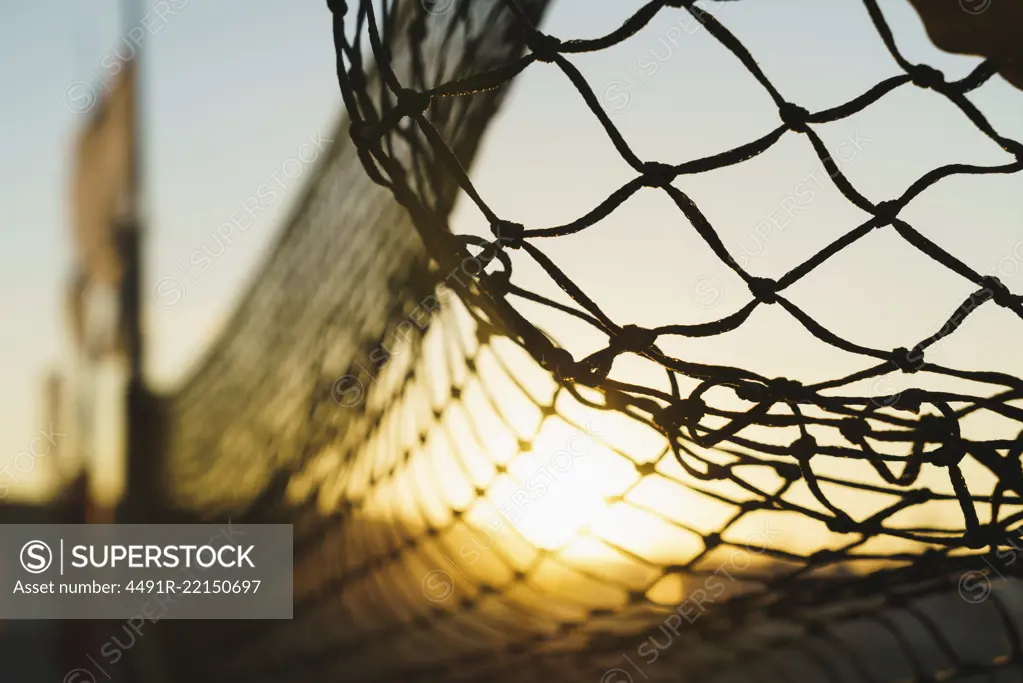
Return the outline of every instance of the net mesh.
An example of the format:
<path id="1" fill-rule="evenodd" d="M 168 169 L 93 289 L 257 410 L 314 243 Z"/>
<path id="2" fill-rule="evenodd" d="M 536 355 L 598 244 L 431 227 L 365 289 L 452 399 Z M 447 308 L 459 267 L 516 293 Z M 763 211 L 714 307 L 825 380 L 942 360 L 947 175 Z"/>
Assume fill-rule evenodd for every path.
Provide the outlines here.
<path id="1" fill-rule="evenodd" d="M 1023 298 L 964 264 L 901 219 L 900 210 L 931 185 L 952 174 L 1014 173 L 1023 168 L 1023 145 L 1000 136 L 966 96 L 993 74 L 985 64 L 957 83 L 902 58 L 875 2 L 864 2 L 881 38 L 905 72 L 843 105 L 813 114 L 784 100 L 736 38 L 708 11 L 688 2 L 652 1 L 611 34 L 598 39 L 561 41 L 536 31 L 546 1 L 332 2 L 338 71 L 349 120 L 233 320 L 188 383 L 168 402 L 164 492 L 172 507 L 196 517 L 293 522 L 296 530 L 296 616 L 294 622 L 163 628 L 170 651 L 193 654 L 173 664 L 188 680 L 604 680 L 948 680 L 1018 675 L 1017 595 L 1010 563 L 991 559 L 1012 540 L 1020 508 L 1022 439 L 966 435 L 960 424 L 975 413 L 992 413 L 1019 429 L 1021 379 L 1002 372 L 957 370 L 926 361 L 925 350 L 954 332 L 978 306 L 1001 306 L 1023 317 Z M 783 124 L 761 139 L 711 157 L 670 165 L 638 159 L 567 55 L 608 48 L 633 36 L 659 12 L 688 12 L 744 65 L 777 103 Z M 561 68 L 637 177 L 576 222 L 553 228 L 528 229 L 495 215 L 466 174 L 507 83 L 538 61 Z M 584 231 L 640 191 L 665 193 L 719 258 L 749 285 L 752 302 L 719 321 L 648 328 L 611 320 L 535 243 Z M 790 133 L 805 136 L 842 194 L 873 217 L 776 281 L 751 276 L 729 254 L 717 232 L 676 180 L 751 159 Z M 784 290 L 874 229 L 892 229 L 914 247 L 978 287 L 936 335 L 895 351 L 871 349 L 831 333 L 785 296 Z M 874 205 L 853 187 L 811 126 L 849 116 L 909 83 L 936 91 L 1011 156 L 1001 167 L 951 165 L 929 172 L 896 199 Z M 821 341 L 866 359 L 859 373 L 811 384 L 672 357 L 658 348 L 663 338 L 718 336 L 743 324 L 758 306 L 780 306 Z M 543 305 L 588 323 L 608 338 L 606 348 L 581 357 L 556 343 L 514 301 Z M 890 373 L 931 374 L 968 382 L 971 390 L 909 389 L 884 397 L 854 390 Z M 519 258 L 533 259 L 575 304 L 563 305 L 514 282 L 511 269 Z M 669 389 L 610 377 L 617 358 L 629 353 L 658 364 Z M 448 221 L 461 192 L 493 227 L 493 240 L 452 233 Z M 923 509 L 941 520 L 927 525 L 911 513 Z"/>

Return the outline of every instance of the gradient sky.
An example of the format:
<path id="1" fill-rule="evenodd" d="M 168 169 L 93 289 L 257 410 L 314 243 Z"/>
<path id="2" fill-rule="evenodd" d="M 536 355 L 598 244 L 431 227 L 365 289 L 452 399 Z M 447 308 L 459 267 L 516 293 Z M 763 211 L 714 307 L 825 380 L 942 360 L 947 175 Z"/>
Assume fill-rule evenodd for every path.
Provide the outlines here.
<path id="1" fill-rule="evenodd" d="M 326 3 L 279 0 L 177 1 L 178 15 L 151 23 L 158 33 L 143 36 L 149 229 L 145 294 L 171 277 L 183 287 L 173 299 L 147 296 L 148 372 L 159 387 L 172 387 L 225 321 L 312 166 L 282 168 L 309 141 L 330 133 L 340 111 Z M 0 198 L 0 304 L 5 323 L 0 346 L 6 390 L 0 394 L 0 468 L 24 448 L 42 426 L 39 401 L 43 371 L 68 361 L 62 298 L 70 263 L 68 140 L 85 118 L 66 107 L 68 87 L 102 74 L 102 62 L 118 44 L 117 0 L 21 0 L 0 6 L 0 86 L 10 95 L 4 98 Z M 665 13 L 626 44 L 600 54 L 572 57 L 641 158 L 676 163 L 727 149 L 761 136 L 777 125 L 777 114 L 766 95 L 726 51 L 679 13 Z M 536 65 L 523 74 L 473 173 L 479 189 L 501 216 L 538 228 L 559 224 L 581 216 L 632 176 L 565 78 L 549 65 Z M 750 294 L 715 258 L 660 194 L 647 191 L 587 233 L 540 244 L 619 321 L 649 325 L 714 319 L 743 306 Z M 864 219 L 833 187 L 805 141 L 789 133 L 775 149 L 739 167 L 687 179 L 681 186 L 692 195 L 737 255 L 748 254 L 751 273 L 774 278 Z M 899 69 L 879 43 L 860 2 L 749 1 L 712 7 L 722 20 L 744 41 L 785 96 L 814 111 L 850 100 Z M 909 250 L 889 233 L 873 235 L 790 293 L 831 329 L 878 349 L 911 344 L 935 330 L 972 288 Z M 905 86 L 853 119 L 817 128 L 829 146 L 849 159 L 842 171 L 874 202 L 896 196 L 925 171 L 953 160 L 995 165 L 1008 159 L 938 95 Z M 1023 291 L 1023 176 L 947 179 L 911 205 L 904 217 L 981 272 L 995 272 L 1016 292 Z M 749 328 L 712 342 L 665 344 L 673 353 L 751 365 L 766 374 L 836 375 L 864 364 L 818 344 L 775 310 L 756 313 Z M 940 353 L 1019 373 L 1019 319 L 991 310 L 978 312 L 972 332 L 943 344 Z M 637 0 L 561 0 L 552 8 L 545 30 L 564 39 L 605 34 L 643 4 Z M 906 0 L 881 2 L 904 53 L 960 77 L 979 60 L 941 54 L 930 43 Z M 211 235 L 276 175 L 285 185 L 252 226 L 201 269 L 194 256 L 205 247 L 219 249 Z M 1023 140 L 1023 95 L 997 78 L 971 97 L 1003 134 Z M 815 171 L 821 183 L 812 202 L 782 228 L 760 228 Z M 462 204 L 455 228 L 478 233 L 476 210 Z M 554 291 L 522 264 L 531 289 Z M 562 329 L 585 347 L 591 337 L 569 326 Z"/>
<path id="2" fill-rule="evenodd" d="M 765 92 L 731 54 L 683 12 L 664 12 L 634 37 L 609 51 L 572 57 L 637 155 L 644 160 L 678 163 L 714 154 L 759 138 L 780 125 L 777 109 Z M 597 225 L 575 235 L 535 241 L 616 323 L 649 326 L 716 320 L 741 308 L 752 298 L 744 283 L 725 267 L 661 191 L 642 190 Z M 477 189 L 499 216 L 535 229 L 561 225 L 582 216 L 635 176 L 564 75 L 550 64 L 527 68 L 485 146 L 472 175 Z M 771 150 L 743 164 L 675 181 L 696 202 L 734 256 L 755 276 L 777 278 L 868 218 L 838 192 L 804 137 L 788 132 Z M 862 345 L 883 350 L 912 346 L 936 331 L 976 287 L 919 252 L 889 228 L 873 232 L 785 291 L 792 301 L 833 332 Z M 881 43 L 861 2 L 788 1 L 708 4 L 747 47 L 784 97 L 815 112 L 845 103 L 901 71 Z M 954 162 L 993 166 L 1013 161 L 938 93 L 904 85 L 856 116 L 815 128 L 852 183 L 874 203 L 896 197 L 927 171 Z M 912 202 L 900 215 L 922 233 L 982 274 L 998 275 L 1014 292 L 1023 291 L 1023 174 L 955 177 L 942 180 Z M 764 306 L 736 331 L 707 339 L 661 338 L 665 352 L 689 360 L 721 363 L 810 382 L 836 378 L 875 363 L 817 341 L 781 308 Z M 928 359 L 953 367 L 1023 373 L 1019 350 L 1020 319 L 991 305 L 975 312 L 957 333 L 928 351 Z M 880 3 L 904 55 L 912 62 L 932 64 L 953 80 L 967 75 L 981 60 L 942 53 L 932 46 L 909 3 L 891 0 Z M 613 29 L 642 2 L 592 3 L 569 0 L 553 6 L 546 30 L 563 38 L 600 35 Z M 969 96 L 1003 135 L 1018 139 L 1023 135 L 1023 94 L 997 77 Z M 607 337 L 569 319 L 525 304 L 523 308 L 578 357 L 607 345 Z M 517 282 L 563 302 L 568 298 L 521 252 L 512 252 Z M 642 359 L 627 357 L 615 363 L 618 379 L 648 382 L 667 390 L 663 375 Z M 456 214 L 455 229 L 484 233 L 487 225 L 475 207 L 463 201 Z M 863 391 L 898 393 L 898 376 Z"/>
<path id="3" fill-rule="evenodd" d="M 219 226 L 276 172 L 287 185 L 254 225 L 231 244 L 172 311 L 153 306 L 147 311 L 152 377 L 164 385 L 173 380 L 216 329 L 275 230 L 308 169 L 289 180 L 278 169 L 320 130 L 328 134 L 340 113 L 328 12 L 324 3 L 232 0 L 214 3 L 176 0 L 179 14 L 148 23 L 156 33 L 141 38 L 146 81 L 146 179 L 150 194 L 146 286 L 175 273 Z M 0 467 L 6 465 L 39 431 L 42 419 L 40 397 L 45 369 L 68 362 L 63 296 L 71 261 L 68 197 L 70 172 L 69 141 L 86 117 L 65 107 L 65 91 L 78 81 L 92 82 L 103 73 L 102 62 L 116 49 L 128 53 L 119 39 L 118 0 L 21 0 L 0 5 L 0 88 L 16 96 L 2 98 L 4 126 L 0 142 L 6 161 L 0 171 L 0 302 L 4 323 L 0 344 L 5 391 L 0 394 Z"/>

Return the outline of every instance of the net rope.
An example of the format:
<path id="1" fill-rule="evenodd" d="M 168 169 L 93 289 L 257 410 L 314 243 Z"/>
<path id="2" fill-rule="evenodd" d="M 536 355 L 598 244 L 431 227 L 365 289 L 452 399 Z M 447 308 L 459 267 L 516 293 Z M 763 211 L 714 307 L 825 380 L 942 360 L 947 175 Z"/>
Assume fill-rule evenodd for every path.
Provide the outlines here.
<path id="1" fill-rule="evenodd" d="M 909 490 L 924 463 L 946 468 L 962 509 L 964 534 L 946 542 L 953 547 L 982 548 L 1007 537 L 1008 523 L 995 516 L 982 524 L 959 468 L 964 458 L 975 459 L 999 480 L 992 504 L 997 510 L 1005 495 L 1019 494 L 1023 478 L 1019 464 L 1021 439 L 968 441 L 960 435 L 959 420 L 975 411 L 991 411 L 1020 423 L 1023 413 L 1017 405 L 1023 381 L 1006 373 L 957 370 L 926 362 L 925 350 L 953 332 L 981 305 L 992 302 L 1023 318 L 1023 297 L 1012 293 L 994 276 L 982 276 L 898 217 L 901 210 L 918 195 L 942 179 L 955 174 L 1015 173 L 1023 168 L 1023 144 L 1000 136 L 965 96 L 993 74 L 985 63 L 960 82 L 946 83 L 940 72 L 926 65 L 911 65 L 902 57 L 876 3 L 864 2 L 879 34 L 906 75 L 887 80 L 844 105 L 813 114 L 783 98 L 742 45 L 713 15 L 689 2 L 649 2 L 619 30 L 601 39 L 563 42 L 524 23 L 530 53 L 506 66 L 420 91 L 404 88 L 389 68 L 370 2 L 360 3 L 358 18 L 368 22 L 374 51 L 394 100 L 381 99 L 378 110 L 356 96 L 357 64 L 339 74 L 354 138 L 371 170 L 406 207 L 412 205 L 424 240 L 446 250 L 439 259 L 456 262 L 477 256 L 467 249 L 476 240 L 451 235 L 402 167 L 402 161 L 376 142 L 396 121 L 411 119 L 441 163 L 490 222 L 497 239 L 483 247 L 482 258 L 499 260 L 503 268 L 478 277 L 479 296 L 466 295 L 468 304 L 498 318 L 533 357 L 563 382 L 600 388 L 604 407 L 625 411 L 666 432 L 678 462 L 691 475 L 704 480 L 737 479 L 733 470 L 746 467 L 774 467 L 787 482 L 804 479 L 829 514 L 829 525 L 848 533 L 882 534 L 886 518 L 902 507 L 927 501 L 928 490 Z M 552 62 L 568 76 L 621 155 L 639 175 L 585 216 L 564 226 L 529 229 L 498 217 L 473 188 L 472 182 L 425 113 L 434 99 L 459 96 L 502 86 L 535 62 Z M 604 49 L 631 37 L 662 10 L 688 11 L 749 70 L 778 106 L 782 124 L 762 138 L 714 156 L 673 165 L 643 161 L 634 154 L 579 71 L 563 55 Z M 644 187 L 665 192 L 715 253 L 748 284 L 753 300 L 731 316 L 700 325 L 679 324 L 650 329 L 614 322 L 531 241 L 568 235 L 587 229 Z M 775 281 L 750 275 L 736 262 L 696 203 L 672 183 L 680 177 L 743 162 L 767 150 L 789 131 L 806 136 L 842 195 L 873 217 Z M 871 231 L 889 226 L 918 250 L 981 288 L 960 305 L 941 331 L 907 349 L 873 350 L 827 330 L 783 295 L 784 290 Z M 952 164 L 925 174 L 896 199 L 874 204 L 852 186 L 810 124 L 830 122 L 857 113 L 897 87 L 910 83 L 947 97 L 983 133 L 1015 158 L 994 168 Z M 847 376 L 805 386 L 793 379 L 764 377 L 746 369 L 698 364 L 664 355 L 657 347 L 658 337 L 674 335 L 697 337 L 720 334 L 740 326 L 759 305 L 780 305 L 820 341 L 869 359 L 867 368 Z M 512 295 L 537 301 L 540 297 L 512 283 L 512 261 L 501 253 L 505 249 L 525 251 L 579 306 L 570 312 L 609 336 L 608 347 L 577 361 L 507 302 Z M 812 460 L 819 455 L 870 462 L 886 490 L 900 493 L 901 503 L 882 516 L 858 522 L 822 494 Z M 860 381 L 895 372 L 929 372 L 989 385 L 989 396 L 910 389 L 890 398 L 825 394 Z M 632 386 L 607 378 L 615 358 L 626 353 L 637 353 L 665 367 L 673 391 L 669 394 L 644 386 Z M 738 435 L 750 425 L 799 428 L 800 437 L 785 448 Z M 911 445 L 912 451 L 899 475 L 867 439 Z M 704 398 L 716 387 L 726 387 L 751 407 L 741 412 L 713 408 Z M 740 447 L 729 466 L 710 462 L 685 447 L 689 443 L 708 448 Z M 809 427 L 838 431 L 847 445 L 822 448 Z M 344 38 L 344 12 L 335 9 L 339 55 L 355 54 Z M 678 377 L 700 381 L 695 390 L 682 397 Z M 704 424 L 707 416 L 725 419 L 719 428 Z M 785 405 L 788 415 L 770 414 L 774 405 Z M 521 10 L 514 1 L 507 5 L 521 19 Z"/>
<path id="2" fill-rule="evenodd" d="M 844 105 L 813 114 L 783 99 L 739 41 L 708 11 L 688 2 L 652 1 L 605 38 L 562 41 L 536 31 L 547 1 L 332 2 L 339 78 L 348 120 L 234 318 L 185 386 L 168 401 L 164 493 L 174 508 L 197 517 L 292 522 L 296 530 L 296 616 L 294 622 L 164 626 L 169 649 L 193 654 L 174 665 L 191 680 L 579 680 L 617 683 L 638 680 L 945 680 L 1013 674 L 1020 664 L 1017 618 L 1023 604 L 1013 589 L 1014 566 L 989 559 L 1012 539 L 1019 516 L 1023 438 L 967 438 L 959 422 L 984 410 L 1019 424 L 1022 379 L 1003 373 L 957 370 L 925 361 L 924 354 L 981 305 L 1001 306 L 1023 318 L 1023 298 L 957 260 L 898 216 L 914 197 L 950 174 L 1016 173 L 1023 168 L 1023 145 L 1000 136 L 966 96 L 994 73 L 985 63 L 962 81 L 946 82 L 938 71 L 903 60 L 875 2 L 863 2 L 878 33 L 906 75 L 886 80 Z M 761 139 L 713 156 L 672 165 L 638 159 L 567 55 L 608 48 L 629 39 L 660 12 L 689 12 L 750 71 L 776 102 L 783 124 Z M 529 229 L 498 217 L 473 187 L 467 169 L 508 83 L 539 61 L 561 68 L 637 177 L 583 217 L 562 227 Z M 640 191 L 664 192 L 716 254 L 749 285 L 753 301 L 720 321 L 646 329 L 613 321 L 534 243 L 584 231 Z M 751 276 L 730 256 L 719 235 L 676 180 L 751 159 L 791 132 L 807 138 L 842 194 L 873 217 L 776 281 Z M 908 349 L 874 350 L 830 333 L 783 294 L 786 288 L 874 229 L 887 229 L 978 287 L 939 332 Z M 941 94 L 1015 160 L 996 167 L 951 164 L 926 174 L 896 199 L 874 204 L 852 187 L 811 125 L 848 117 L 909 83 Z M 869 367 L 846 377 L 810 384 L 671 357 L 657 348 L 661 336 L 715 336 L 739 327 L 761 305 L 781 306 L 819 340 L 867 359 Z M 586 322 L 608 337 L 607 348 L 577 359 L 511 304 L 516 298 L 542 304 Z M 913 389 L 882 397 L 841 392 L 855 384 L 898 372 L 935 374 L 980 384 L 987 394 Z M 512 282 L 513 255 L 531 257 L 576 304 L 568 307 Z M 610 378 L 615 359 L 635 353 L 663 367 L 670 391 Z M 493 240 L 452 233 L 448 222 L 460 192 L 479 209 L 493 229 Z M 539 472 L 551 489 L 581 487 L 578 518 L 565 522 L 571 506 L 545 510 Z M 958 512 L 951 523 L 929 526 L 897 522 L 908 510 L 930 505 Z M 837 503 L 849 491 L 882 500 L 868 513 Z M 964 475 L 969 460 L 996 482 L 983 491 Z M 983 605 L 957 598 L 980 586 Z M 967 648 L 971 628 L 989 635 Z"/>

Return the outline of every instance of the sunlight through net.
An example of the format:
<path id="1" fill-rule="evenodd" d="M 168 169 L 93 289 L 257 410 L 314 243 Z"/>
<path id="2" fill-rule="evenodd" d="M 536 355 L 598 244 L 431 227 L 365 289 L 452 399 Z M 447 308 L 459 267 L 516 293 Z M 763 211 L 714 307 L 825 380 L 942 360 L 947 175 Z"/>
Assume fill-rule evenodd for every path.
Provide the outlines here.
<path id="1" fill-rule="evenodd" d="M 952 174 L 1010 174 L 1023 170 L 1023 146 L 998 134 L 966 96 L 993 75 L 985 64 L 957 83 L 903 59 L 874 0 L 863 3 L 884 44 L 907 74 L 884 81 L 848 103 L 812 113 L 784 99 L 736 37 L 706 9 L 684 1 L 652 0 L 611 35 L 591 40 L 561 40 L 537 31 L 545 0 L 332 1 L 339 76 L 348 117 L 329 156 L 235 318 L 168 409 L 166 493 L 174 508 L 194 516 L 293 522 L 296 526 L 296 621 L 168 633 L 197 652 L 203 671 L 181 666 L 198 680 L 551 680 L 620 683 L 643 680 L 945 680 L 1013 671 L 1018 665 L 1018 594 L 991 579 L 1018 574 L 1011 564 L 990 565 L 992 552 L 1010 547 L 1020 515 L 1023 379 L 997 370 L 959 370 L 927 361 L 926 350 L 950 335 L 980 306 L 999 306 L 1023 318 L 1023 301 L 996 278 L 977 273 L 899 217 L 916 196 Z M 713 156 L 670 165 L 637 157 L 569 56 L 611 47 L 634 35 L 660 12 L 687 12 L 748 69 L 776 103 L 782 123 L 764 137 Z M 466 174 L 507 84 L 540 62 L 562 70 L 636 177 L 575 222 L 530 229 L 498 216 Z M 641 191 L 664 193 L 716 255 L 749 286 L 750 303 L 717 321 L 648 328 L 612 319 L 536 245 L 586 231 Z M 710 221 L 681 187 L 686 177 L 752 159 L 789 134 L 806 137 L 841 194 L 872 217 L 776 281 L 751 275 L 732 257 Z M 886 229 L 977 287 L 937 334 L 901 349 L 872 349 L 827 330 L 787 296 L 784 291 L 844 248 Z M 945 98 L 1008 156 L 1001 166 L 950 165 L 930 172 L 895 198 L 875 205 L 850 183 L 812 126 L 858 113 L 897 88 L 914 86 Z M 723 336 L 764 306 L 781 307 L 821 342 L 864 358 L 859 372 L 813 382 L 761 376 L 754 369 L 695 362 L 662 351 L 666 338 Z M 533 318 L 533 305 L 587 323 L 607 339 L 602 349 L 581 353 Z M 493 230 L 489 238 L 454 233 L 448 224 L 460 194 Z M 525 258 L 534 261 L 569 299 L 557 302 L 512 277 Z M 870 391 L 881 377 L 902 373 L 898 393 Z M 963 427 L 982 413 L 1008 436 Z M 640 358 L 657 372 L 620 373 L 628 356 Z M 911 379 L 928 376 L 948 382 L 939 388 Z M 774 669 L 773 658 L 786 651 L 799 653 Z"/>

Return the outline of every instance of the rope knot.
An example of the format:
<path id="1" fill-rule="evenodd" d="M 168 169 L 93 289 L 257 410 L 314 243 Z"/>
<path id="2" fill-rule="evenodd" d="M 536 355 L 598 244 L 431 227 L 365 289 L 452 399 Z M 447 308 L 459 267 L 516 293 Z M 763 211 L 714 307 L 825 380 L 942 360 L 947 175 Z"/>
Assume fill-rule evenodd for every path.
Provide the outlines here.
<path id="1" fill-rule="evenodd" d="M 927 65 L 920 64 L 912 68 L 909 72 L 912 81 L 916 86 L 927 89 L 935 88 L 945 83 L 945 79 L 943 73 Z"/>
<path id="2" fill-rule="evenodd" d="M 779 477 L 787 481 L 792 482 L 801 479 L 802 473 L 799 466 L 791 463 L 778 462 L 774 464 L 774 468 Z"/>
<path id="3" fill-rule="evenodd" d="M 769 388 L 762 384 L 754 382 L 749 382 L 740 384 L 734 388 L 736 396 L 742 400 L 753 403 L 774 402 L 774 398 Z"/>
<path id="4" fill-rule="evenodd" d="M 1009 289 L 1001 282 L 999 278 L 992 276 L 986 276 L 982 278 L 981 283 L 985 290 L 989 291 L 993 300 L 999 305 L 1005 307 L 1010 307 L 1013 302 L 1013 296 Z"/>
<path id="5" fill-rule="evenodd" d="M 790 130 L 801 133 L 805 133 L 809 131 L 808 121 L 810 114 L 806 109 L 792 103 L 783 103 L 779 109 L 779 113 L 782 120 Z"/>
<path id="6" fill-rule="evenodd" d="M 915 413 L 919 413 L 920 409 L 925 397 L 922 391 L 916 388 L 911 388 L 895 396 L 889 405 L 896 409 Z"/>
<path id="7" fill-rule="evenodd" d="M 362 149 L 372 144 L 376 137 L 374 127 L 366 121 L 353 121 L 349 128 L 349 135 L 356 147 Z"/>
<path id="8" fill-rule="evenodd" d="M 429 108 L 432 101 L 432 96 L 428 93 L 417 91 L 413 89 L 403 88 L 398 92 L 398 107 L 405 116 L 416 116 L 423 113 Z"/>
<path id="9" fill-rule="evenodd" d="M 900 208 L 897 202 L 891 200 L 878 203 L 874 208 L 873 212 L 875 217 L 880 221 L 876 227 L 882 227 L 891 224 L 897 218 Z"/>
<path id="10" fill-rule="evenodd" d="M 777 282 L 771 279 L 755 277 L 749 281 L 748 286 L 752 294 L 760 303 L 767 304 L 773 304 L 777 302 Z"/>
<path id="11" fill-rule="evenodd" d="M 640 463 L 635 464 L 635 471 L 642 477 L 650 476 L 656 473 L 657 463 L 655 460 L 654 462 Z"/>
<path id="12" fill-rule="evenodd" d="M 648 187 L 661 188 L 666 187 L 672 183 L 677 176 L 677 171 L 673 166 L 659 162 L 645 162 L 642 167 L 644 184 Z"/>
<path id="13" fill-rule="evenodd" d="M 576 380 L 579 373 L 578 365 L 567 350 L 559 348 L 552 348 L 542 356 L 541 363 L 543 367 L 551 372 L 560 380 L 568 382 L 572 382 Z"/>
<path id="14" fill-rule="evenodd" d="M 769 392 L 774 401 L 796 400 L 797 401 L 805 395 L 806 391 L 801 382 L 781 377 L 769 381 L 768 386 Z"/>
<path id="15" fill-rule="evenodd" d="M 506 270 L 496 270 L 492 273 L 487 274 L 487 284 L 489 292 L 493 295 L 500 297 L 505 297 L 509 293 L 511 286 L 511 273 Z"/>
<path id="16" fill-rule="evenodd" d="M 933 493 L 927 489 L 915 489 L 903 492 L 903 500 L 908 503 L 916 505 L 927 502 L 933 499 Z"/>
<path id="17" fill-rule="evenodd" d="M 859 530 L 859 526 L 857 522 L 845 514 L 828 519 L 826 523 L 827 528 L 832 532 L 841 534 L 854 533 Z"/>
<path id="18" fill-rule="evenodd" d="M 1007 543 L 1008 537 L 1007 533 L 997 525 L 993 524 L 980 525 L 972 529 L 968 529 L 964 534 L 964 542 L 966 546 L 971 549 L 980 549 L 988 546 L 997 547 Z"/>
<path id="19" fill-rule="evenodd" d="M 818 444 L 815 438 L 809 434 L 804 434 L 790 445 L 790 449 L 792 456 L 800 462 L 807 462 L 817 454 L 818 448 Z"/>
<path id="20" fill-rule="evenodd" d="M 625 352 L 630 352 L 641 354 L 650 349 L 656 341 L 658 335 L 655 331 L 642 328 L 636 325 L 628 324 L 623 327 L 619 332 L 612 337 L 611 342 L 612 348 Z"/>
<path id="21" fill-rule="evenodd" d="M 897 368 L 908 374 L 912 374 L 918 372 L 925 364 L 923 351 L 915 347 L 912 350 L 901 347 L 894 350 L 891 355 L 890 360 Z"/>
<path id="22" fill-rule="evenodd" d="M 502 245 L 514 249 L 518 249 L 522 247 L 524 238 L 525 229 L 523 225 L 515 222 L 500 219 L 490 225 L 492 232 Z"/>
<path id="23" fill-rule="evenodd" d="M 957 442 L 944 445 L 931 451 L 924 452 L 924 461 L 937 467 L 950 468 L 958 466 L 961 461 L 966 457 L 966 451 L 962 443 L 957 441 Z"/>
<path id="24" fill-rule="evenodd" d="M 554 62 L 559 54 L 562 43 L 558 38 L 535 31 L 527 40 L 527 45 L 538 61 L 549 63 Z"/>
<path id="25" fill-rule="evenodd" d="M 932 443 L 940 443 L 945 444 L 959 438 L 959 434 L 958 422 L 934 415 L 924 415 L 919 419 L 916 431 L 922 441 Z"/>
<path id="26" fill-rule="evenodd" d="M 654 420 L 666 433 L 671 434 L 677 431 L 687 421 L 699 422 L 703 417 L 706 411 L 706 404 L 700 399 L 689 398 L 667 405 L 654 416 Z"/>
<path id="27" fill-rule="evenodd" d="M 828 564 L 838 557 L 841 551 L 830 549 L 821 549 L 810 554 L 808 558 L 811 564 L 818 565 Z"/>
<path id="28" fill-rule="evenodd" d="M 866 420 L 858 418 L 843 419 L 839 423 L 839 430 L 842 436 L 849 442 L 858 444 L 863 442 L 866 436 L 871 433 L 871 428 Z"/>
<path id="29" fill-rule="evenodd" d="M 957 466 L 966 455 L 966 449 L 961 437 L 958 420 L 932 415 L 925 415 L 918 421 L 917 432 L 920 443 L 940 443 L 941 447 L 922 453 L 925 461 L 936 466 L 948 468 Z"/>

